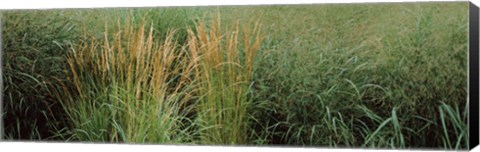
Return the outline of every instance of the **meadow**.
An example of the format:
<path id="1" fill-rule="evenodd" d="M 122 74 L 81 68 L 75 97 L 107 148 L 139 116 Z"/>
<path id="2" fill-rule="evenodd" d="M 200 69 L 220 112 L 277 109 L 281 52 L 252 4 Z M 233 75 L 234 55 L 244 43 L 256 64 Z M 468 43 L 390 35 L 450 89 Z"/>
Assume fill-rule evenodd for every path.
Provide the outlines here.
<path id="1" fill-rule="evenodd" d="M 468 147 L 467 103 L 468 2 L 439 3 L 318 4 L 310 5 L 236 6 L 135 8 L 40 10 L 16 10 L 2 11 L 2 98 L 3 140 L 25 140 L 167 144 L 281 146 L 349 147 L 362 148 L 421 148 L 464 149 Z"/>

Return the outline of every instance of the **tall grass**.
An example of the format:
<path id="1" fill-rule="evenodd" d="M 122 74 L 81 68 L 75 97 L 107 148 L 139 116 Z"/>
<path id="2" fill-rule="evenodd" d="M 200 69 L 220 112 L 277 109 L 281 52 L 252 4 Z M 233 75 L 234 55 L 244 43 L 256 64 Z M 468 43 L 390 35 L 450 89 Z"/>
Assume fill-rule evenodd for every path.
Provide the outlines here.
<path id="1" fill-rule="evenodd" d="M 146 14 L 155 17 L 150 19 L 164 24 L 153 24 L 154 38 L 164 40 L 165 38 L 157 35 L 166 35 L 168 28 L 187 27 L 188 25 L 186 16 L 192 15 L 186 9 L 174 16 L 172 12 L 176 12 L 180 9 L 171 8 L 161 12 L 152 10 L 136 9 L 92 10 L 48 10 L 26 11 L 2 11 L 4 29 L 2 28 L 3 41 L 2 45 L 3 57 L 2 63 L 4 70 L 2 74 L 3 81 L 3 109 L 2 120 L 5 127 L 5 139 L 39 139 L 43 140 L 47 139 L 64 140 L 63 136 L 56 136 L 66 130 L 65 126 L 69 123 L 59 103 L 65 99 L 57 99 L 54 94 L 63 93 L 62 83 L 66 83 L 69 72 L 64 68 L 67 64 L 65 56 L 72 45 L 77 43 L 81 38 L 82 29 L 88 29 L 96 39 L 104 39 L 103 30 L 103 24 L 116 25 L 115 14 L 121 14 L 120 19 L 125 24 L 127 15 L 135 16 L 128 19 L 132 26 L 140 27 L 140 18 Z M 115 26 L 109 26 L 107 31 L 112 34 L 117 30 Z M 67 89 L 72 89 L 72 85 L 67 85 Z M 184 20 L 176 19 L 182 15 Z M 180 38 L 177 34 L 172 34 Z"/>
<path id="2" fill-rule="evenodd" d="M 251 31 L 245 26 L 243 32 L 239 32 L 239 25 L 234 26 L 234 30 L 223 33 L 220 28 L 220 17 L 209 28 L 201 21 L 194 30 L 188 30 L 189 36 L 187 40 L 187 45 L 179 46 L 173 39 L 174 31 L 167 33 L 165 41 L 157 44 L 153 39 L 153 27 L 146 31 L 142 25 L 138 29 L 127 22 L 123 25 L 119 19 L 116 33 L 104 32 L 104 40 L 98 40 L 93 36 L 84 35 L 84 42 L 74 49 L 67 58 L 71 81 L 74 86 L 74 90 L 70 90 L 65 86 L 63 91 L 71 93 L 63 97 L 69 98 L 64 107 L 73 123 L 70 130 L 72 140 L 148 143 L 197 142 L 209 144 L 245 144 L 247 139 L 248 117 L 249 100 L 247 92 L 252 74 L 256 51 L 260 49 L 261 37 L 256 23 Z M 192 106 L 186 104 L 193 99 L 196 94 L 198 101 L 194 104 L 196 116 L 193 120 L 188 120 L 187 114 L 193 112 L 188 109 Z M 186 121 L 192 121 L 191 126 L 182 126 Z M 198 134 L 200 139 L 196 141 L 193 136 Z M 195 124 L 199 124 L 196 130 L 192 128 Z M 106 32 L 110 28 L 105 26 Z"/>
<path id="3" fill-rule="evenodd" d="M 153 38 L 153 27 L 146 29 L 144 23 L 138 29 L 126 22 L 124 26 L 119 20 L 116 33 L 104 33 L 104 41 L 98 41 L 93 38 L 84 37 L 84 42 L 74 49 L 68 57 L 69 70 L 72 74 L 70 78 L 74 85 L 75 90 L 70 90 L 71 94 L 65 97 L 71 97 L 64 106 L 72 121 L 72 137 L 77 140 L 86 141 L 103 141 L 137 143 L 174 143 L 188 139 L 179 134 L 182 127 L 180 122 L 183 118 L 180 109 L 189 95 L 188 84 L 188 71 L 185 58 L 180 58 L 184 52 L 172 39 L 174 31 L 169 31 L 164 42 L 156 42 Z"/>
<path id="4" fill-rule="evenodd" d="M 4 127 L 4 135 L 2 138 L 10 140 L 14 139 L 31 140 L 51 140 L 56 131 L 60 130 L 64 127 L 63 118 L 58 100 L 55 99 L 53 94 L 61 89 L 59 83 L 65 81 L 64 70 L 62 66 L 67 61 L 62 57 L 66 54 L 68 46 L 76 41 L 78 34 L 74 19 L 67 15 L 65 11 L 37 10 L 25 12 L 26 11 L 2 11 L 2 74 L 2 119 Z"/>
<path id="5" fill-rule="evenodd" d="M 250 144 L 262 145 L 269 144 L 311 146 L 397 148 L 425 148 L 464 149 L 468 144 L 466 112 L 467 102 L 467 27 L 468 3 L 425 3 L 285 6 L 213 7 L 180 9 L 176 8 L 135 10 L 127 9 L 77 11 L 59 11 L 51 16 L 47 13 L 5 16 L 4 42 L 1 47 L 4 51 L 4 106 L 7 138 L 53 139 L 42 132 L 57 132 L 56 138 L 69 140 L 150 143 Z M 261 17 L 262 27 L 254 24 L 248 20 L 253 16 Z M 68 57 L 64 58 L 69 43 L 75 44 Z M 33 26 L 39 22 L 46 22 L 55 26 Z M 60 123 L 68 124 L 68 129 L 58 128 Z M 204 13 L 209 15 L 201 19 L 197 17 Z M 61 109 L 68 113 L 64 119 Z M 60 102 L 65 109 L 57 108 Z M 47 128 L 38 127 L 49 123 Z M 80 29 L 86 29 L 83 36 Z M 222 14 L 222 19 L 214 14 Z"/>
<path id="6" fill-rule="evenodd" d="M 197 120 L 204 129 L 201 132 L 201 142 L 208 144 L 247 144 L 248 115 L 247 111 L 251 105 L 247 93 L 251 80 L 256 53 L 260 48 L 262 37 L 256 22 L 253 27 L 246 26 L 240 31 L 238 23 L 232 27 L 232 30 L 222 31 L 220 23 L 220 14 L 217 18 L 207 27 L 204 22 L 198 22 L 196 28 L 196 34 L 190 29 L 188 39 L 189 51 L 192 55 L 197 68 L 196 69 L 197 77 L 200 87 L 198 92 L 200 96 L 197 105 Z"/>
<path id="7" fill-rule="evenodd" d="M 269 8 L 236 8 L 236 14 L 247 16 L 258 14 L 265 14 L 263 23 L 269 23 L 262 30 L 270 34 L 265 38 L 267 51 L 261 54 L 254 79 L 255 102 L 259 105 L 253 113 L 256 120 L 255 131 L 262 143 L 287 145 L 356 147 L 361 146 L 370 147 L 407 148 L 430 147 L 451 149 L 443 143 L 446 128 L 465 125 L 467 119 L 445 120 L 446 126 L 442 127 L 438 107 L 443 104 L 453 107 L 458 104 L 460 112 L 467 99 L 466 95 L 467 19 L 467 3 L 443 3 L 429 4 L 419 3 L 417 4 L 378 4 L 295 6 L 280 6 Z M 463 149 L 467 144 L 464 138 L 460 139 L 457 133 L 452 141 L 463 143 L 456 148 Z M 463 113 L 456 113 L 455 117 L 463 118 Z M 297 12 L 291 14 L 282 12 Z"/>

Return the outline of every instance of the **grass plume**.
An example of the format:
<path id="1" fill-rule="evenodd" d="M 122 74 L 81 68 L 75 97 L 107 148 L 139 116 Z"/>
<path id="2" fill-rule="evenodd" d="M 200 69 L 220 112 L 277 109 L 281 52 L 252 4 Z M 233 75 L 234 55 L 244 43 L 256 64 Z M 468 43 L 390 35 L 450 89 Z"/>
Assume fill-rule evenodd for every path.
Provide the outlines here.
<path id="1" fill-rule="evenodd" d="M 199 60 L 194 60 L 195 64 L 198 82 L 200 84 L 199 93 L 200 97 L 197 104 L 198 120 L 203 128 L 207 128 L 201 134 L 202 141 L 207 144 L 246 144 L 246 133 L 248 125 L 248 115 L 247 111 L 250 105 L 250 100 L 247 95 L 248 88 L 251 83 L 254 62 L 257 52 L 260 48 L 262 37 L 258 27 L 258 22 L 254 23 L 253 28 L 247 26 L 240 30 L 238 23 L 234 25 L 232 30 L 222 31 L 220 23 L 220 15 L 217 19 L 213 20 L 209 27 L 203 22 L 198 22 L 196 28 L 196 33 L 190 28 L 188 38 L 189 52 Z"/>
<path id="2" fill-rule="evenodd" d="M 86 37 L 85 41 L 73 50 L 67 58 L 72 81 L 75 89 L 70 97 L 78 97 L 71 99 L 65 107 L 74 123 L 73 127 L 77 128 L 73 133 L 75 138 L 86 141 L 99 141 L 156 143 L 175 142 L 181 140 L 176 134 L 180 131 L 179 121 L 183 118 L 178 107 L 182 107 L 186 98 L 189 94 L 187 86 L 189 80 L 184 58 L 179 58 L 185 52 L 171 39 L 175 31 L 168 32 L 164 42 L 156 42 L 153 38 L 153 27 L 145 28 L 145 24 L 136 29 L 128 23 L 122 25 L 119 20 L 117 25 L 118 31 L 114 33 L 104 32 L 104 41 Z"/>

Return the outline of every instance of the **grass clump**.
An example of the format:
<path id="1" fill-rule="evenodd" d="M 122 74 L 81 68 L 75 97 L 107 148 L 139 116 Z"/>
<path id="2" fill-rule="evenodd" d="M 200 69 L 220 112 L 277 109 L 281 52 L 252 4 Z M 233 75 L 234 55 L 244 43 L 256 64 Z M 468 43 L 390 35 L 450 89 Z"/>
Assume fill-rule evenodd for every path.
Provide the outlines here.
<path id="1" fill-rule="evenodd" d="M 253 67 L 257 51 L 260 49 L 262 38 L 258 26 L 258 22 L 254 24 L 253 28 L 245 26 L 241 31 L 238 24 L 234 25 L 232 30 L 222 31 L 220 23 L 220 15 L 207 27 L 203 21 L 196 24 L 196 33 L 189 29 L 188 45 L 188 49 L 194 60 L 197 83 L 199 83 L 199 98 L 196 104 L 197 119 L 202 129 L 200 136 L 202 143 L 209 144 L 247 144 L 247 130 L 249 121 L 247 112 L 251 105 L 247 92 L 251 83 Z"/>
<path id="2" fill-rule="evenodd" d="M 182 128 L 180 122 L 183 118 L 180 109 L 189 95 L 188 85 L 189 81 L 187 72 L 192 70 L 187 69 L 185 58 L 179 58 L 184 53 L 172 39 L 174 32 L 170 30 L 164 42 L 156 42 L 153 38 L 153 28 L 146 29 L 142 23 L 139 28 L 135 28 L 127 22 L 123 26 L 119 20 L 116 33 L 104 33 L 104 41 L 99 41 L 92 38 L 85 37 L 83 42 L 67 56 L 70 74 L 70 79 L 74 86 L 74 90 L 64 90 L 72 94 L 66 96 L 68 100 L 65 105 L 65 109 L 73 122 L 71 135 L 75 140 L 88 141 L 103 141 L 137 143 L 175 143 L 188 139 L 179 134 Z"/>

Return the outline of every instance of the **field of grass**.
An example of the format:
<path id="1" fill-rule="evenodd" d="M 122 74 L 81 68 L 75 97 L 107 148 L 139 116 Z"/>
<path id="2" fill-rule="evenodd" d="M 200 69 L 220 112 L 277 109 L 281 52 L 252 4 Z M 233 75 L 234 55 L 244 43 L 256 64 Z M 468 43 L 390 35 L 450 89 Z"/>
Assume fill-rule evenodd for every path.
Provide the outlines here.
<path id="1" fill-rule="evenodd" d="M 468 147 L 467 112 L 468 2 L 447 3 L 343 4 L 299 5 L 143 8 L 7 11 L 2 12 L 2 67 L 4 140 L 46 140 L 96 142 L 176 144 L 324 146 L 332 147 L 464 149 Z"/>

